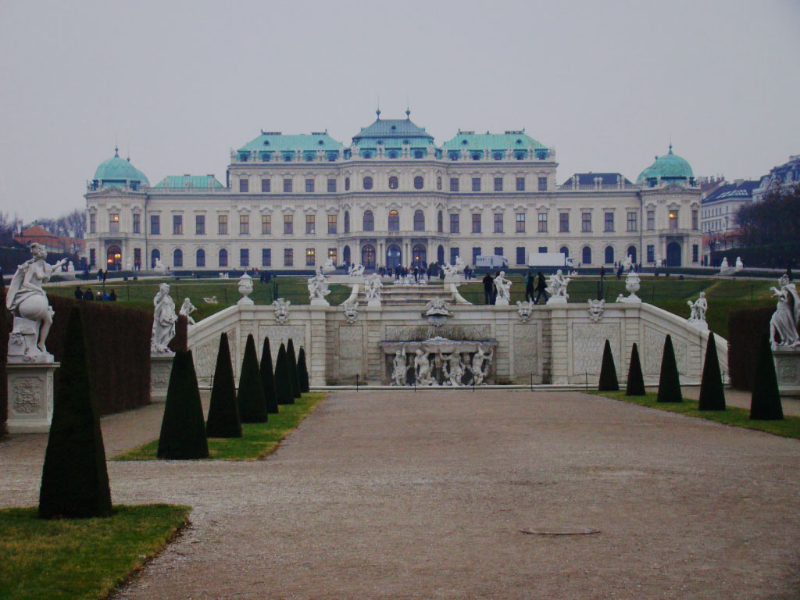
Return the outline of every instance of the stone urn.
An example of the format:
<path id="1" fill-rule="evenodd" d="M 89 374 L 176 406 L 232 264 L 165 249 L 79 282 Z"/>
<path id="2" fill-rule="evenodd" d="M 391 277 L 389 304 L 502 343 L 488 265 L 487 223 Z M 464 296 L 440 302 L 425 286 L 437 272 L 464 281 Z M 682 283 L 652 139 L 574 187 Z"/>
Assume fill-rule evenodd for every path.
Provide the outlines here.
<path id="1" fill-rule="evenodd" d="M 255 303 L 248 296 L 254 291 L 252 279 L 246 272 L 239 278 L 238 290 L 242 297 L 237 303 L 239 305 L 252 305 Z"/>

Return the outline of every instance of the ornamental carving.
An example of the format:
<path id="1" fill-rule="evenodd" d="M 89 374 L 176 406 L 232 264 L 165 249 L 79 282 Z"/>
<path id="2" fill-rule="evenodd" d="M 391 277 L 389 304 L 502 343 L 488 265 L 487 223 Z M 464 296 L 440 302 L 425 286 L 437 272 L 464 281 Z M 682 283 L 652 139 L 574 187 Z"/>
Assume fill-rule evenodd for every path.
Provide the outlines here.
<path id="1" fill-rule="evenodd" d="M 18 414 L 36 414 L 39 410 L 40 395 L 42 391 L 41 381 L 37 378 L 33 377 L 22 377 L 15 380 L 13 384 L 14 412 Z"/>

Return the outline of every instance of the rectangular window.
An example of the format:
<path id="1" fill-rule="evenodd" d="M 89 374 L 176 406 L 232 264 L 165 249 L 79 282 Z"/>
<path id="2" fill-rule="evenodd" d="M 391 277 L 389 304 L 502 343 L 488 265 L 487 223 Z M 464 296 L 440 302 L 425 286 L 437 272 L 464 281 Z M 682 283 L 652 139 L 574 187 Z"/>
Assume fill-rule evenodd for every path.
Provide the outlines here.
<path id="1" fill-rule="evenodd" d="M 517 177 L 516 180 L 516 191 L 524 191 L 525 189 L 525 178 L 523 177 Z"/>
<path id="2" fill-rule="evenodd" d="M 92 234 L 96 233 L 96 214 L 94 213 L 90 213 L 89 218 L 89 233 L 93 233 Z M 152 234 L 152 229 L 151 232 Z"/>
<path id="3" fill-rule="evenodd" d="M 585 211 L 582 215 L 582 232 L 592 232 L 591 213 Z"/>
<path id="4" fill-rule="evenodd" d="M 290 267 L 293 266 L 293 249 L 291 248 L 285 248 L 284 253 L 284 266 Z"/>
<path id="5" fill-rule="evenodd" d="M 315 184 L 314 179 L 306 179 L 305 182 L 305 191 L 308 193 L 313 193 L 315 190 Z"/>
<path id="6" fill-rule="evenodd" d="M 173 215 L 173 235 L 183 235 L 183 230 L 182 215 Z"/>
<path id="7" fill-rule="evenodd" d="M 697 231 L 698 227 L 698 211 L 696 210 L 692 210 L 692 229 Z"/>
<path id="8" fill-rule="evenodd" d="M 240 214 L 240 235 L 249 235 L 249 215 L 245 214 Z"/>
<path id="9" fill-rule="evenodd" d="M 647 214 L 647 231 L 651 231 L 655 230 L 655 211 L 648 211 Z"/>
<path id="10" fill-rule="evenodd" d="M 134 268 L 138 271 L 141 267 L 141 259 L 142 253 L 141 248 L 134 248 Z M 205 266 L 203 265 L 197 265 L 200 266 Z"/>
<path id="11" fill-rule="evenodd" d="M 337 223 L 338 215 L 332 214 L 334 215 L 328 215 L 328 234 L 337 234 Z"/>
<path id="12" fill-rule="evenodd" d="M 614 212 L 604 212 L 604 232 L 614 232 Z"/>
<path id="13" fill-rule="evenodd" d="M 472 263 L 473 265 L 477 264 L 477 257 L 481 255 L 481 248 L 479 247 L 473 247 L 472 252 Z"/>
<path id="14" fill-rule="evenodd" d="M 692 249 L 692 262 L 696 263 L 699 262 L 699 245 L 695 244 L 693 244 Z"/>
<path id="15" fill-rule="evenodd" d="M 481 178 L 479 177 L 476 177 L 472 178 L 472 191 L 475 192 L 480 192 L 481 190 Z"/>
<path id="16" fill-rule="evenodd" d="M 515 213 L 515 229 L 516 233 L 524 233 L 526 230 L 526 217 L 525 213 Z"/>
<path id="17" fill-rule="evenodd" d="M 503 213 L 494 213 L 494 233 L 503 233 Z"/>
<path id="18" fill-rule="evenodd" d="M 240 266 L 244 267 L 248 267 L 249 265 L 249 249 L 245 248 L 241 248 L 243 249 L 240 249 Z"/>
<path id="19" fill-rule="evenodd" d="M 240 192 L 249 192 L 249 180 L 247 179 L 241 179 L 240 178 L 239 183 Z"/>
<path id="20" fill-rule="evenodd" d="M 538 247 L 538 252 L 541 254 L 545 254 L 548 252 L 548 248 L 546 247 Z"/>
<path id="21" fill-rule="evenodd" d="M 150 222 L 150 231 L 151 235 L 160 235 L 160 215 L 151 215 Z"/>
<path id="22" fill-rule="evenodd" d="M 228 215 L 218 215 L 218 235 L 228 235 Z"/>
<path id="23" fill-rule="evenodd" d="M 205 235 L 205 215 L 196 215 L 195 219 L 195 223 L 196 235 Z"/>
<path id="24" fill-rule="evenodd" d="M 293 235 L 293 215 L 288 214 L 284 216 L 284 235 Z"/>
<path id="25" fill-rule="evenodd" d="M 548 221 L 547 217 L 548 217 L 547 213 L 538 213 L 538 233 L 547 233 L 548 229 Z"/>
<path id="26" fill-rule="evenodd" d="M 504 252 L 503 247 L 495 247 L 494 250 L 494 255 L 499 256 L 503 256 L 504 254 Z"/>
<path id="27" fill-rule="evenodd" d="M 271 192 L 271 179 L 265 178 L 264 177 L 261 181 L 261 190 L 263 193 L 267 193 Z"/>
<path id="28" fill-rule="evenodd" d="M 96 251 L 94 248 L 90 249 L 89 258 L 89 262 L 90 266 L 92 266 L 96 264 Z"/>
<path id="29" fill-rule="evenodd" d="M 119 228 L 120 225 L 119 214 L 115 213 L 109 214 L 109 233 L 118 233 L 120 229 Z"/>
<path id="30" fill-rule="evenodd" d="M 306 234 L 312 235 L 315 234 L 315 215 L 306 215 Z"/>
<path id="31" fill-rule="evenodd" d="M 655 262 L 655 258 L 654 245 L 647 245 L 646 251 L 647 257 L 647 263 L 651 263 Z"/>
<path id="32" fill-rule="evenodd" d="M 337 248 L 329 248 L 328 251 L 328 257 L 332 262 L 335 266 L 338 262 L 338 253 Z"/>
<path id="33" fill-rule="evenodd" d="M 457 247 L 451 247 L 450 252 L 450 261 L 451 265 L 455 265 L 458 257 L 459 257 L 460 253 L 459 248 Z"/>
<path id="34" fill-rule="evenodd" d="M 283 189 L 284 193 L 290 193 L 294 190 L 293 189 L 292 179 L 288 178 L 287 178 L 283 180 Z"/>
<path id="35" fill-rule="evenodd" d="M 669 230 L 677 230 L 678 228 L 679 214 L 679 210 L 669 210 Z"/>
<path id="36" fill-rule="evenodd" d="M 502 192 L 503 190 L 503 178 L 501 177 L 495 177 L 494 180 L 494 191 L 497 192 Z"/>
<path id="37" fill-rule="evenodd" d="M 472 233 L 481 233 L 481 213 L 472 213 Z"/>
<path id="38" fill-rule="evenodd" d="M 454 177 L 450 177 L 450 191 L 453 192 L 458 192 L 459 190 L 459 178 Z"/>
<path id="39" fill-rule="evenodd" d="M 627 232 L 633 232 L 637 231 L 637 212 L 627 212 Z"/>
<path id="40" fill-rule="evenodd" d="M 459 233 L 459 214 L 455 213 L 450 215 L 450 233 Z"/>
<path id="41" fill-rule="evenodd" d="M 261 216 L 262 228 L 262 235 L 271 235 L 271 215 L 265 214 Z"/>
<path id="42" fill-rule="evenodd" d="M 335 193 L 337 190 L 337 180 L 335 179 L 328 179 L 327 182 L 327 189 L 328 193 Z"/>
<path id="43" fill-rule="evenodd" d="M 563 213 L 559 213 L 559 232 L 563 233 L 567 233 L 570 231 L 569 224 L 569 213 L 565 213 L 561 212 Z"/>
<path id="44" fill-rule="evenodd" d="M 271 249 L 267 248 L 263 248 L 265 249 L 262 249 L 262 266 L 266 267 L 271 266 Z"/>
<path id="45" fill-rule="evenodd" d="M 525 248 L 523 247 L 517 247 L 516 250 L 516 264 L 519 265 L 524 265 L 525 263 Z"/>
<path id="46" fill-rule="evenodd" d="M 141 234 L 141 215 L 138 213 L 133 213 L 132 218 L 133 216 L 132 229 L 134 234 Z"/>
<path id="47" fill-rule="evenodd" d="M 315 264 L 315 248 L 307 248 L 306 251 L 306 266 L 314 266 Z"/>
<path id="48" fill-rule="evenodd" d="M 548 188 L 547 183 L 547 177 L 538 177 L 538 191 L 547 191 Z"/>

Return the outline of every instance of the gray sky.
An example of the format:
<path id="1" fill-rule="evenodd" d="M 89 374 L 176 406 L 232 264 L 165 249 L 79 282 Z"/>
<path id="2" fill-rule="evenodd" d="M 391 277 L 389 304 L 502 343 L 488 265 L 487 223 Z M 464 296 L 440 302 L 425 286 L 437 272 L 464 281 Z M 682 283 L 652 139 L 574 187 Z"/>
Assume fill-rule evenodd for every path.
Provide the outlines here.
<path id="1" fill-rule="evenodd" d="M 758 177 L 800 151 L 800 2 L 794 0 L 543 2 L 410 1 L 390 2 L 149 1 L 119 2 L 0 0 L 0 210 L 19 213 L 25 220 L 58 214 L 84 205 L 85 184 L 99 163 L 113 155 L 114 142 L 154 184 L 167 174 L 215 174 L 223 182 L 230 149 L 241 147 L 264 130 L 300 133 L 326 129 L 343 144 L 373 120 L 378 95 L 383 118 L 402 118 L 408 96 L 413 119 L 443 143 L 460 129 L 497 132 L 524 127 L 532 137 L 557 150 L 559 184 L 576 171 L 619 171 L 632 180 L 667 148 L 671 135 L 675 152 L 690 161 L 696 176 L 723 174 L 729 179 Z"/>

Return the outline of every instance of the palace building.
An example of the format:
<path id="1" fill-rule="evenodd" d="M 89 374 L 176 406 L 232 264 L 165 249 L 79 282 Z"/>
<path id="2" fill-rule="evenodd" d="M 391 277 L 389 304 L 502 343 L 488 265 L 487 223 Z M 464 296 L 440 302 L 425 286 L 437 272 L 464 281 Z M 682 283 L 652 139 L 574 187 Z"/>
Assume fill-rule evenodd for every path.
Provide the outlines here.
<path id="1" fill-rule="evenodd" d="M 155 185 L 129 161 L 115 155 L 101 164 L 86 189 L 88 230 L 84 257 L 90 266 L 115 269 L 151 269 L 159 259 L 173 271 L 213 271 L 254 268 L 282 271 L 310 271 L 330 258 L 335 264 L 362 263 L 368 269 L 435 262 L 454 262 L 458 256 L 469 265 L 477 255 L 505 255 L 511 268 L 527 266 L 530 253 L 561 251 L 588 268 L 614 264 L 629 255 L 646 266 L 662 258 L 669 267 L 699 265 L 702 233 L 699 224 L 701 193 L 689 163 L 669 150 L 641 173 L 634 184 L 619 173 L 576 173 L 559 185 L 555 152 L 519 129 L 498 133 L 462 131 L 438 147 L 432 135 L 409 119 L 382 119 L 378 110 L 376 120 L 356 134 L 347 146 L 323 132 L 294 135 L 266 131 L 231 154 L 224 184 L 212 175 L 169 175 Z"/>

